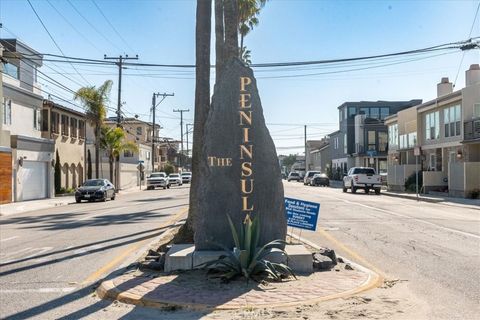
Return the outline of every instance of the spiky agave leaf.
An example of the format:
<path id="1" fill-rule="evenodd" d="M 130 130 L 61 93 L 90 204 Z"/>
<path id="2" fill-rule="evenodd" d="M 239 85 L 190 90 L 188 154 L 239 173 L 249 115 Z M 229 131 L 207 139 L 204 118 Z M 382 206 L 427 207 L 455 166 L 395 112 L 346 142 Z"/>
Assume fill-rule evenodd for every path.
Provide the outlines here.
<path id="1" fill-rule="evenodd" d="M 242 249 L 240 245 L 240 241 L 235 227 L 229 215 L 227 213 L 227 218 L 229 223 L 233 238 L 234 242 L 236 247 L 240 250 Z"/>

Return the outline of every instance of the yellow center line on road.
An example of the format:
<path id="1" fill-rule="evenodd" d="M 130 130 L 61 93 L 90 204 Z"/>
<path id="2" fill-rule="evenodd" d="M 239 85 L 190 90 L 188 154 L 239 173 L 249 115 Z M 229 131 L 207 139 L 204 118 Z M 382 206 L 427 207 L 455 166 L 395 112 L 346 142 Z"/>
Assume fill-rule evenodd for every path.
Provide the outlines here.
<path id="1" fill-rule="evenodd" d="M 118 255 L 112 260 L 88 276 L 85 280 L 81 282 L 81 285 L 84 285 L 92 283 L 96 281 L 103 275 L 112 270 L 131 254 L 137 250 L 151 240 L 152 236 L 135 243 L 129 246 L 125 249 Z M 188 207 L 182 209 L 173 215 L 173 217 L 159 226 L 159 229 L 166 227 L 170 225 L 179 220 L 179 218 L 183 215 L 188 211 Z"/>

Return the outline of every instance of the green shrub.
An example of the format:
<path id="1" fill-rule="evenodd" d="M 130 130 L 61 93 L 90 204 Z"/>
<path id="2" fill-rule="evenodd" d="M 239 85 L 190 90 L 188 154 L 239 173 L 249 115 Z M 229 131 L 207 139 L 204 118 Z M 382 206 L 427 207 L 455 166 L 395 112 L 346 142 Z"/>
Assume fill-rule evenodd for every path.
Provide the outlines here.
<path id="1" fill-rule="evenodd" d="M 275 240 L 268 243 L 262 247 L 258 248 L 260 233 L 260 224 L 257 215 L 252 221 L 248 213 L 238 234 L 234 226 L 232 221 L 228 215 L 227 216 L 235 245 L 236 246 L 233 251 L 221 244 L 214 244 L 225 251 L 227 255 L 222 255 L 219 259 L 208 262 L 201 266 L 208 269 L 210 273 L 219 273 L 222 280 L 227 281 L 242 276 L 248 280 L 251 279 L 257 280 L 257 278 L 263 279 L 270 278 L 277 281 L 287 278 L 291 276 L 296 278 L 291 268 L 281 263 L 277 263 L 271 262 L 265 259 L 268 254 L 273 253 L 279 253 L 286 256 L 286 252 L 281 248 L 287 243 L 282 240 Z"/>
<path id="2" fill-rule="evenodd" d="M 476 188 L 471 190 L 470 190 L 467 195 L 467 198 L 472 199 L 479 199 L 480 197 L 480 189 Z"/>
<path id="3" fill-rule="evenodd" d="M 416 173 L 414 172 L 406 179 L 405 184 L 405 190 L 411 192 L 416 192 L 416 176 L 415 178 Z M 418 190 L 420 191 L 423 185 L 423 171 L 418 171 Z"/>

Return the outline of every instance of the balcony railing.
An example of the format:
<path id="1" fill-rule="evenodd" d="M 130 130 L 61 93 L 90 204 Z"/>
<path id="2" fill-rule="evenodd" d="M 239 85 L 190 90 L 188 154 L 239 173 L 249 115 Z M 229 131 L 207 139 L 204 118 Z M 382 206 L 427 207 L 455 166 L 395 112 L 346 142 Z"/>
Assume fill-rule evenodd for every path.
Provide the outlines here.
<path id="1" fill-rule="evenodd" d="M 464 122 L 464 140 L 471 140 L 480 139 L 480 118 L 479 118 L 467 121 Z"/>

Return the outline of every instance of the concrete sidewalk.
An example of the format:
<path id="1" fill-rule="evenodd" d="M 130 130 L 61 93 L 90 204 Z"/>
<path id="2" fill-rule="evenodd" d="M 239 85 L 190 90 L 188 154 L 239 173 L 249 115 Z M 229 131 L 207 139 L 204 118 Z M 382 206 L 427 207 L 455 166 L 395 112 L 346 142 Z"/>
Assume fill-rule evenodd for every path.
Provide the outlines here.
<path id="1" fill-rule="evenodd" d="M 480 210 L 480 199 L 473 199 L 457 198 L 445 196 L 429 195 L 419 195 L 418 200 L 421 201 L 436 203 L 440 203 L 453 206 L 462 207 Z M 388 196 L 396 197 L 413 200 L 417 200 L 416 194 L 386 191 L 382 191 L 382 194 Z"/>
<path id="2" fill-rule="evenodd" d="M 37 200 L 32 200 L 26 201 L 16 202 L 0 205 L 0 216 L 6 216 L 15 214 L 45 209 L 71 204 L 75 203 L 75 198 L 72 194 L 72 196 L 62 196 Z M 144 191 L 146 188 L 142 187 L 140 191 L 138 186 L 132 188 L 124 189 L 119 191 L 119 194 L 127 194 Z"/>

